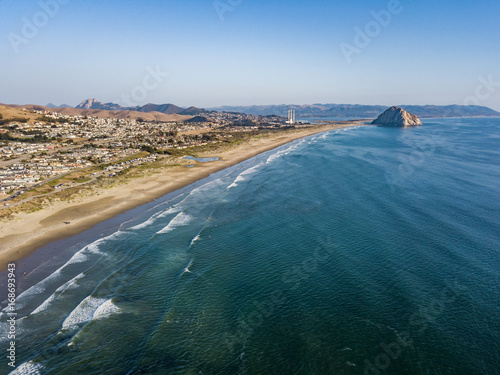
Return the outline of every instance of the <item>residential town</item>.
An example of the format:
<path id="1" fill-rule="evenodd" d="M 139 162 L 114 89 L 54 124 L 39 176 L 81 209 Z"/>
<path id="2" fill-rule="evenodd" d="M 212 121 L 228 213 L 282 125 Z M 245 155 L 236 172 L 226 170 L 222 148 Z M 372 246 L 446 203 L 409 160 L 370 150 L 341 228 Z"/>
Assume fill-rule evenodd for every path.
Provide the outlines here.
<path id="1" fill-rule="evenodd" d="M 102 172 L 94 173 L 89 180 L 102 177 L 113 177 L 121 170 L 156 160 L 159 152 L 165 157 L 170 154 L 168 150 L 181 149 L 218 143 L 234 137 L 234 133 L 253 132 L 263 129 L 272 129 L 288 127 L 283 118 L 276 116 L 255 116 L 238 113 L 218 112 L 208 112 L 184 122 L 147 122 L 140 119 L 121 119 L 84 116 L 69 116 L 55 112 L 41 111 L 32 111 L 38 115 L 37 121 L 13 121 L 0 127 L 0 199 L 5 202 L 43 183 L 47 183 L 71 172 L 97 166 L 106 165 Z M 147 150 L 147 156 L 132 157 Z M 65 187 L 52 184 L 54 189 Z"/>

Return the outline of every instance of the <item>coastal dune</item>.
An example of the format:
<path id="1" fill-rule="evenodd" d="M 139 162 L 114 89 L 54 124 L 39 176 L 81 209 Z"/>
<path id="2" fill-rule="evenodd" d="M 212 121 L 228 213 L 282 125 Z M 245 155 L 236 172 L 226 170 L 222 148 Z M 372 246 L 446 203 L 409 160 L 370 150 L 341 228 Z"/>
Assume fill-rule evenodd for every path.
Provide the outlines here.
<path id="1" fill-rule="evenodd" d="M 14 219 L 0 222 L 0 269 L 5 270 L 8 263 L 21 259 L 31 254 L 38 248 L 56 240 L 69 237 L 84 231 L 103 221 L 193 183 L 208 176 L 213 173 L 232 166 L 261 153 L 270 150 L 297 139 L 309 136 L 314 134 L 344 127 L 361 125 L 359 122 L 348 124 L 333 124 L 302 129 L 265 138 L 255 139 L 229 150 L 199 156 L 218 156 L 219 160 L 207 163 L 196 163 L 195 168 L 187 168 L 180 166 L 167 168 L 159 174 L 134 179 L 109 189 L 101 189 L 94 196 L 84 197 L 72 202 L 55 202 L 45 209 L 37 212 L 17 214 Z"/>

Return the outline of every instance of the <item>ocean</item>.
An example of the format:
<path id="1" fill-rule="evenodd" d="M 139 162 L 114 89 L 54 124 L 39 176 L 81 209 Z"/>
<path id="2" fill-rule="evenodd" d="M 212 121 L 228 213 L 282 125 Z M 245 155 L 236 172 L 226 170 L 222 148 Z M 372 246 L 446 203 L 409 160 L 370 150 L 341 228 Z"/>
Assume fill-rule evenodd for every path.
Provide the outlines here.
<path id="1" fill-rule="evenodd" d="M 301 139 L 257 156 L 188 187 L 101 224 L 78 236 L 48 245 L 30 258 L 37 266 L 24 278 L 20 274 L 16 304 L 16 368 L 8 367 L 7 302 L 2 303 L 0 346 L 4 354 L 0 364 L 0 373 L 23 374 L 426 374 L 500 374 L 500 118 L 468 119 L 426 119 L 421 127 L 404 129 L 364 126 L 335 130 Z"/>

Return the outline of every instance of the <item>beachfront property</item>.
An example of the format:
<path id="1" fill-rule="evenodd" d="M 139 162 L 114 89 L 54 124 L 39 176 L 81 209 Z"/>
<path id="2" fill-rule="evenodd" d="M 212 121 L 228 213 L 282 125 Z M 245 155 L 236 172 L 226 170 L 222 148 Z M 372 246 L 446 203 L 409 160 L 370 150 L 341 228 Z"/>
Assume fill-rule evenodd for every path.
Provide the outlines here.
<path id="1" fill-rule="evenodd" d="M 88 116 L 76 116 L 46 111 L 31 111 L 40 117 L 34 122 L 12 122 L 2 130 L 4 135 L 0 144 L 0 197 L 5 198 L 37 186 L 44 181 L 52 180 L 67 173 L 105 164 L 116 163 L 108 177 L 126 168 L 119 161 L 145 150 L 151 153 L 155 150 L 184 149 L 197 146 L 205 146 L 234 139 L 234 134 L 245 132 L 255 132 L 261 129 L 276 129 L 289 126 L 284 119 L 278 116 L 255 116 L 246 114 L 229 112 L 213 112 L 205 113 L 199 122 L 156 122 L 131 119 L 103 118 Z M 145 159 L 137 158 L 127 166 L 139 165 L 143 162 L 150 162 L 152 158 Z"/>

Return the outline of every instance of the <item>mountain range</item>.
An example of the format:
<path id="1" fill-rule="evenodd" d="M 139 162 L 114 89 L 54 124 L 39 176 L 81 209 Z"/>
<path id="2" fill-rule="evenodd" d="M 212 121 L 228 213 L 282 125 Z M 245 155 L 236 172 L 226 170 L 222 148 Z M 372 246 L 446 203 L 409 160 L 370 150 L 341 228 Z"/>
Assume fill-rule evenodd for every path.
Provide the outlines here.
<path id="1" fill-rule="evenodd" d="M 204 109 L 193 107 L 185 108 L 172 104 L 154 104 L 150 103 L 142 106 L 124 107 L 114 103 L 104 103 L 94 99 L 87 99 L 75 107 L 64 105 L 57 106 L 51 103 L 44 107 L 36 105 L 9 105 L 12 107 L 42 110 L 47 111 L 53 111 L 69 115 L 87 115 L 101 117 L 107 117 L 137 119 L 141 118 L 147 121 L 184 121 L 196 116 L 215 111 L 243 113 L 253 115 L 277 115 L 286 117 L 290 109 L 295 109 L 297 119 L 305 118 L 375 118 L 381 113 L 387 110 L 390 106 L 373 105 L 339 104 L 283 105 L 226 106 Z M 452 105 L 444 106 L 426 105 L 422 106 L 410 105 L 401 105 L 399 106 L 421 118 L 442 117 L 500 117 L 500 113 L 484 106 L 474 106 Z"/>
<path id="2" fill-rule="evenodd" d="M 226 106 L 211 108 L 209 110 L 247 113 L 253 115 L 269 115 L 273 114 L 287 117 L 288 110 L 295 109 L 297 118 L 324 118 L 328 117 L 351 118 L 375 118 L 381 113 L 387 110 L 390 106 L 370 105 L 330 104 L 313 104 L 311 105 L 272 105 L 250 106 Z M 484 106 L 474 106 L 452 105 L 444 106 L 426 105 L 422 106 L 410 105 L 399 105 L 399 106 L 421 118 L 442 117 L 473 117 L 480 116 L 499 117 L 500 113 Z"/>
<path id="3" fill-rule="evenodd" d="M 120 110 L 134 111 L 147 113 L 152 112 L 158 112 L 170 115 L 174 114 L 190 116 L 193 116 L 209 112 L 206 110 L 194 107 L 184 108 L 171 104 L 155 104 L 149 103 L 143 106 L 127 107 L 123 107 L 114 103 L 103 103 L 94 99 L 87 99 L 74 108 L 79 109 L 111 110 L 113 111 Z"/>
<path id="4" fill-rule="evenodd" d="M 155 111 L 149 112 L 142 112 L 130 110 L 115 110 L 93 109 L 87 109 L 68 107 L 58 108 L 36 105 L 25 105 L 3 104 L 0 103 L 0 106 L 5 106 L 5 107 L 19 110 L 24 109 L 31 111 L 44 111 L 60 113 L 64 115 L 73 116 L 90 116 L 102 118 L 131 119 L 148 121 L 169 122 L 181 122 L 192 119 L 194 115 L 167 114 Z"/>
<path id="5" fill-rule="evenodd" d="M 46 103 L 46 107 L 51 108 L 72 108 L 72 107 L 66 104 L 63 104 L 58 106 L 52 103 L 48 103 L 47 105 Z"/>

